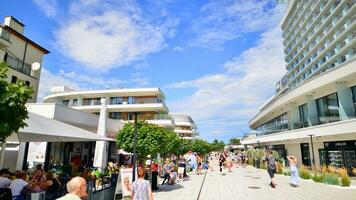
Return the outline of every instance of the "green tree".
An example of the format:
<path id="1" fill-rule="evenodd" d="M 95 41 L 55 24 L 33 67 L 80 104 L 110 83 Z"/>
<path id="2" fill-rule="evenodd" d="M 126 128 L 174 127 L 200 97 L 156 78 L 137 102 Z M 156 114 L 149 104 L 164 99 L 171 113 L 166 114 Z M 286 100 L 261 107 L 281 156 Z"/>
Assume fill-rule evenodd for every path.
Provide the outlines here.
<path id="1" fill-rule="evenodd" d="M 240 139 L 241 138 L 232 138 L 229 140 L 229 144 L 238 145 L 240 145 L 241 144 Z"/>
<path id="2" fill-rule="evenodd" d="M 8 69 L 8 65 L 4 62 L 0 64 L 0 124 L 0 143 L 5 141 L 7 137 L 11 135 L 11 133 L 16 132 L 21 128 L 23 128 L 27 124 L 23 121 L 28 117 L 28 113 L 25 105 L 28 99 L 30 98 L 33 91 L 30 87 L 26 86 L 21 80 L 16 83 L 12 84 L 7 82 L 7 77 L 6 73 Z"/>
<path id="3" fill-rule="evenodd" d="M 167 155 L 176 151 L 180 145 L 179 139 L 177 135 L 171 131 L 153 124 L 148 123 L 144 121 L 139 121 L 137 124 L 137 145 L 136 147 L 137 157 L 139 161 L 143 161 L 148 155 L 155 157 L 159 153 L 162 155 Z M 128 152 L 133 152 L 134 128 L 134 123 L 128 123 L 122 128 L 117 135 L 116 140 L 118 147 L 123 149 Z"/>
<path id="4" fill-rule="evenodd" d="M 210 145 L 211 147 L 211 151 L 220 151 L 224 150 L 225 144 L 222 140 L 220 141 L 219 142 L 216 138 Z"/>
<path id="5" fill-rule="evenodd" d="M 192 151 L 197 152 L 199 154 L 206 154 L 210 152 L 211 150 L 211 146 L 207 141 L 201 140 L 194 140 L 191 144 Z"/>

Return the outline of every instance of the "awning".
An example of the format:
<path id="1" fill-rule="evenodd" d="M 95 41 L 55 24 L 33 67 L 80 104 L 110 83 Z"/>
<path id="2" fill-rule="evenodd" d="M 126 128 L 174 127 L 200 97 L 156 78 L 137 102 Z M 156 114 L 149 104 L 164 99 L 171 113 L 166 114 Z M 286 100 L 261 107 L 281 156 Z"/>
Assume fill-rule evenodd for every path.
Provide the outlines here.
<path id="1" fill-rule="evenodd" d="M 65 142 L 88 141 L 113 141 L 112 139 L 102 136 L 98 135 L 94 133 L 62 122 L 52 119 L 47 118 L 33 113 L 29 112 L 28 117 L 25 121 L 28 126 L 20 129 L 18 133 L 14 133 L 5 140 L 8 142 Z"/>

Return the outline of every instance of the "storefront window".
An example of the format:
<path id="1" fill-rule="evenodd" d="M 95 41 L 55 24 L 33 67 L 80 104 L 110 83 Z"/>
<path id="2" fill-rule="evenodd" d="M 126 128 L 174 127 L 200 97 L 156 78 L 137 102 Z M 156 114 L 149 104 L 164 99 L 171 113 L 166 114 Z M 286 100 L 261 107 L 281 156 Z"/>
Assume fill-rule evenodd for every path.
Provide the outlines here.
<path id="1" fill-rule="evenodd" d="M 316 102 L 317 105 L 319 122 L 322 124 L 334 122 L 340 120 L 339 113 L 339 109 L 337 93 L 333 93 L 333 94 L 317 99 Z"/>

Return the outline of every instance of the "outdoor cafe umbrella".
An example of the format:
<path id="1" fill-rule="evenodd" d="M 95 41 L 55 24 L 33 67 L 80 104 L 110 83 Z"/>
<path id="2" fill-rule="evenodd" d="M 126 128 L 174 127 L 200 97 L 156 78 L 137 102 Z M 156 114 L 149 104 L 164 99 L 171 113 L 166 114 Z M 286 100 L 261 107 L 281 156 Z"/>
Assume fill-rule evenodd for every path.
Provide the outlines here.
<path id="1" fill-rule="evenodd" d="M 6 142 L 62 142 L 97 141 L 112 141 L 112 139 L 94 133 L 71 125 L 52 119 L 48 118 L 29 112 L 28 117 L 25 121 L 27 126 L 21 129 L 16 133 L 11 134 L 6 140 Z M 6 144 L 3 144 L 1 150 L 0 169 L 3 165 L 3 160 L 5 152 L 3 150 Z"/>
<path id="2" fill-rule="evenodd" d="M 108 155 L 107 142 L 105 141 L 96 141 L 95 152 L 93 164 L 94 167 L 98 167 L 101 171 L 104 171 L 107 165 L 107 159 Z M 106 133 L 106 125 L 107 111 L 107 107 L 106 98 L 101 98 L 101 107 L 98 126 L 97 135 L 104 137 L 105 137 Z"/>

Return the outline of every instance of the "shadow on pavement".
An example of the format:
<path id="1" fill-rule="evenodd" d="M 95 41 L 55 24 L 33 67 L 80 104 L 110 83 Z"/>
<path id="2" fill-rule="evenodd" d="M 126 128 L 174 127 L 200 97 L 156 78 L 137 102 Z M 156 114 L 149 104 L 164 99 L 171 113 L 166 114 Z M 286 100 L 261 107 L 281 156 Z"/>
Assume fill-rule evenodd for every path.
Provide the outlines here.
<path id="1" fill-rule="evenodd" d="M 153 192 L 156 193 L 163 192 L 167 192 L 183 188 L 183 186 L 179 184 L 170 185 L 164 184 L 166 185 L 159 185 L 159 189 Z"/>

